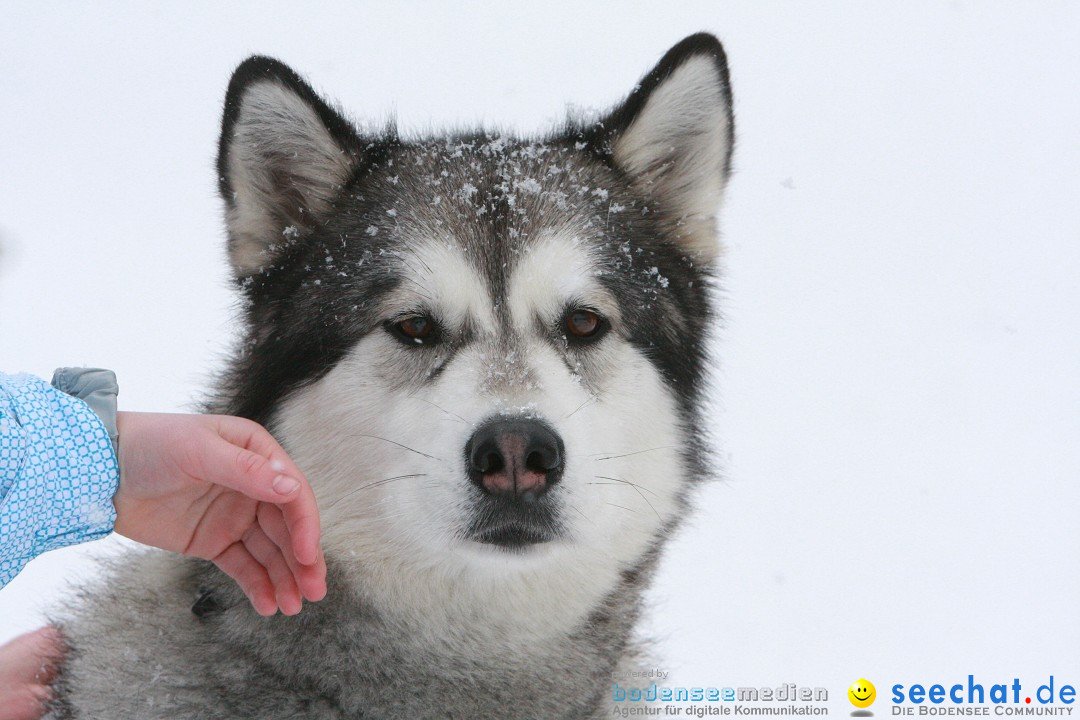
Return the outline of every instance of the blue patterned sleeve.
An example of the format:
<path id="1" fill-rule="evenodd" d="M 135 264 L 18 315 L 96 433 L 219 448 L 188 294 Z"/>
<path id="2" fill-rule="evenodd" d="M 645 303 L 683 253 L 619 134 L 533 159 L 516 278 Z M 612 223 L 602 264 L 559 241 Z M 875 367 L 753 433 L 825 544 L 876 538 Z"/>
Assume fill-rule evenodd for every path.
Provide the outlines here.
<path id="1" fill-rule="evenodd" d="M 112 531 L 116 515 L 111 501 L 119 483 L 118 462 L 108 430 L 85 402 L 55 389 L 41 379 L 27 375 L 0 375 L 0 588 L 10 581 L 30 560 L 46 551 L 106 536 Z"/>

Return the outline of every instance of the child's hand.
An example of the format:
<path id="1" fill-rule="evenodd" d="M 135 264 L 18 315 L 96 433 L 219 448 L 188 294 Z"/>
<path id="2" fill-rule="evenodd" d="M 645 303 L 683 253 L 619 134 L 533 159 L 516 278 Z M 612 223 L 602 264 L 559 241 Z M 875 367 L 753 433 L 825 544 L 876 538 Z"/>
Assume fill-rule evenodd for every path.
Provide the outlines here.
<path id="1" fill-rule="evenodd" d="M 114 499 L 117 516 L 115 531 L 139 542 L 212 561 L 238 582 L 259 614 L 272 615 L 279 609 L 288 616 L 301 611 L 302 596 L 315 602 L 325 596 L 325 562 L 319 546 L 319 518 L 315 499 L 307 480 L 271 435 L 257 423 L 230 416 L 119 412 L 118 416 L 120 484 Z"/>
<path id="2" fill-rule="evenodd" d="M 44 713 L 44 704 L 50 697 L 49 686 L 55 676 L 55 665 L 64 649 L 58 631 L 52 627 L 45 627 L 36 631 L 22 635 L 0 647 L 0 720 L 38 720 Z"/>

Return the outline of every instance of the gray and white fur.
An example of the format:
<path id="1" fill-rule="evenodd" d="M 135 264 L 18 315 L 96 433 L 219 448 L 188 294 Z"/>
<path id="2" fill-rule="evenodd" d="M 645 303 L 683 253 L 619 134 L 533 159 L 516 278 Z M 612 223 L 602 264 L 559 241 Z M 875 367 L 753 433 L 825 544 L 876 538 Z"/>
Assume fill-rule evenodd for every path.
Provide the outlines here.
<path id="1" fill-rule="evenodd" d="M 733 133 L 731 93 L 724 50 L 712 35 L 698 34 L 674 46 L 619 107 L 595 121 L 573 120 L 546 137 L 523 139 L 482 131 L 416 139 L 357 129 L 281 62 L 255 56 L 239 66 L 228 89 L 218 163 L 233 268 L 244 309 L 246 334 L 209 409 L 264 422 L 309 476 L 320 504 L 330 594 L 294 616 L 258 617 L 237 587 L 212 564 L 157 552 L 131 553 L 113 562 L 105 581 L 87 589 L 61 622 L 70 650 L 55 686 L 52 719 L 579 718 L 607 716 L 613 670 L 635 667 L 634 625 L 663 544 L 686 514 L 692 488 L 710 473 L 701 409 L 711 315 L 709 296 L 718 250 L 716 217 L 730 168 Z"/>

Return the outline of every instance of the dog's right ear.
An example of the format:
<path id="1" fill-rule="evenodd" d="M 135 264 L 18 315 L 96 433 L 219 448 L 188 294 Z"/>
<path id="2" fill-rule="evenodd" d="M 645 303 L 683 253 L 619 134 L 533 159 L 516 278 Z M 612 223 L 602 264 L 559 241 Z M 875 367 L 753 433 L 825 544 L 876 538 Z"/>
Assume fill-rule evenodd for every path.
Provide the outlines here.
<path id="1" fill-rule="evenodd" d="M 226 205 L 230 258 L 238 279 L 253 275 L 271 263 L 276 250 L 308 234 L 325 217 L 339 193 L 355 171 L 362 155 L 362 145 L 353 126 L 317 95 L 292 69 L 271 58 L 254 56 L 243 62 L 233 74 L 227 93 L 218 156 L 219 188 Z"/>

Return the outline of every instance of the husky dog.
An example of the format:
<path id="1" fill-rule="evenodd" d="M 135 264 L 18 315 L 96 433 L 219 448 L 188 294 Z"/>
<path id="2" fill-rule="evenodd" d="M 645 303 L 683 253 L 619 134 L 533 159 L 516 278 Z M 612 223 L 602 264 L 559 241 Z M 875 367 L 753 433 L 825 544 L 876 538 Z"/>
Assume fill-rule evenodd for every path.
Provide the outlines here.
<path id="1" fill-rule="evenodd" d="M 287 66 L 266 57 L 251 57 L 237 68 L 227 91 L 218 162 L 232 268 L 244 302 L 246 336 L 210 408 L 265 423 L 311 479 L 321 508 L 330 593 L 295 616 L 258 617 L 235 584 L 209 563 L 155 552 L 126 555 L 61 625 L 71 649 L 58 677 L 52 719 L 584 718 L 609 715 L 613 673 L 636 667 L 635 623 L 662 546 L 686 513 L 694 485 L 709 473 L 700 403 L 705 379 L 710 287 L 718 251 L 716 215 L 729 172 L 734 132 L 726 54 L 715 37 L 699 33 L 676 44 L 618 107 L 598 120 L 575 119 L 546 137 L 523 139 L 482 131 L 408 140 L 389 128 L 372 133 L 356 128 Z"/>

